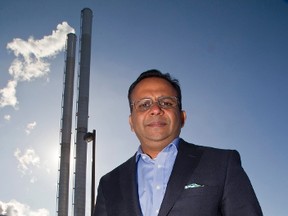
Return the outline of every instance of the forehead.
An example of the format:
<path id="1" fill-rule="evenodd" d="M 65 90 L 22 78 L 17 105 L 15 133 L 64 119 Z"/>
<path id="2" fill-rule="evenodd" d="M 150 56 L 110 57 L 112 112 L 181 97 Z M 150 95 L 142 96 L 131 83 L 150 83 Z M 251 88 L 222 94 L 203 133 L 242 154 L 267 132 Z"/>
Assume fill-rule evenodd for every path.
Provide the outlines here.
<path id="1" fill-rule="evenodd" d="M 177 94 L 176 90 L 174 88 L 169 82 L 164 79 L 156 77 L 152 77 L 150 78 L 146 78 L 139 82 L 135 87 L 131 95 L 133 99 L 134 98 L 149 97 L 170 96 L 176 96 Z"/>

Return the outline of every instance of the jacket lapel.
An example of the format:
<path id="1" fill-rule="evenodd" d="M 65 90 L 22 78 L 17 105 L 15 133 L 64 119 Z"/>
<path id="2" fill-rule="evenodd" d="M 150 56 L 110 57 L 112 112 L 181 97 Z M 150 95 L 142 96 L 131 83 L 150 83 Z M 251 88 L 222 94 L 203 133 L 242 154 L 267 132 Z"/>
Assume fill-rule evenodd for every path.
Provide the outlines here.
<path id="1" fill-rule="evenodd" d="M 133 215 L 138 216 L 142 215 L 141 212 L 138 196 L 137 184 L 137 180 L 136 175 L 137 175 L 136 168 L 136 159 L 135 154 L 133 157 L 129 159 L 126 164 L 127 165 L 126 169 L 124 166 L 123 172 L 120 172 L 123 174 L 120 181 L 122 186 L 121 191 L 122 189 L 123 200 L 126 206 L 127 211 L 126 215 Z M 124 169 L 125 170 L 127 171 L 125 173 Z"/>
<path id="2" fill-rule="evenodd" d="M 162 204 L 160 209 L 159 216 L 166 216 L 172 208 L 178 198 L 184 190 L 184 187 L 189 179 L 193 173 L 199 162 L 202 154 L 202 151 L 195 147 L 195 145 L 186 143 L 184 140 L 180 139 L 179 147 L 178 152 L 172 172 L 168 182 L 167 188 L 164 197 Z"/>

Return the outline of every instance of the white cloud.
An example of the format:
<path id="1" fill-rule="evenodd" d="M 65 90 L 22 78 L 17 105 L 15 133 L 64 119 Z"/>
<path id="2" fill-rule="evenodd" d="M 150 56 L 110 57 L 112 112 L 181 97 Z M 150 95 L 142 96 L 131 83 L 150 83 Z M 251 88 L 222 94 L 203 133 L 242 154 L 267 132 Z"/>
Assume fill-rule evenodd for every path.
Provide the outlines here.
<path id="1" fill-rule="evenodd" d="M 9 73 L 13 78 L 7 83 L 7 87 L 0 89 L 0 107 L 9 106 L 15 107 L 18 103 L 16 96 L 16 89 L 18 81 L 31 81 L 44 76 L 47 76 L 50 71 L 50 65 L 47 60 L 56 56 L 60 52 L 64 50 L 67 37 L 67 34 L 76 31 L 71 27 L 69 26 L 67 22 L 63 22 L 60 24 L 58 24 L 56 30 L 53 30 L 51 35 L 45 36 L 39 40 L 35 40 L 32 36 L 26 41 L 22 39 L 18 38 L 13 39 L 10 43 L 7 44 L 7 49 L 13 52 L 16 57 L 13 61 L 9 69 Z"/>
<path id="2" fill-rule="evenodd" d="M 16 96 L 16 91 L 17 81 L 13 80 L 9 80 L 6 87 L 2 89 L 0 89 L 0 107 L 9 106 L 11 106 L 16 107 L 16 106 L 18 103 Z"/>
<path id="3" fill-rule="evenodd" d="M 25 132 L 28 134 L 30 134 L 32 130 L 36 127 L 37 123 L 34 121 L 35 122 L 28 123 L 26 127 Z"/>
<path id="4" fill-rule="evenodd" d="M 26 149 L 26 151 L 22 154 L 19 148 L 18 147 L 14 153 L 14 157 L 15 156 L 19 163 L 18 165 L 18 169 L 24 174 L 28 174 L 27 173 L 29 170 L 31 175 L 32 171 L 31 168 L 36 167 L 40 167 L 40 157 L 36 154 L 34 149 L 30 148 L 31 149 Z M 35 182 L 34 179 L 33 182 Z M 33 176 L 32 179 L 34 178 Z"/>
<path id="5" fill-rule="evenodd" d="M 49 212 L 48 210 L 43 208 L 41 209 L 35 210 L 31 210 L 31 209 L 28 205 L 24 204 L 21 203 L 15 200 L 11 200 L 11 201 L 7 203 L 0 201 L 0 213 L 1 215 L 12 216 L 49 216 Z"/>
<path id="6" fill-rule="evenodd" d="M 36 182 L 37 181 L 37 177 L 33 176 L 32 176 L 30 180 L 30 184 L 31 182 L 32 184 Z"/>
<path id="7" fill-rule="evenodd" d="M 9 72 L 16 80 L 23 81 L 29 81 L 35 78 L 41 77 L 46 75 L 50 71 L 49 65 L 45 60 L 50 57 L 54 57 L 65 48 L 65 43 L 67 38 L 67 34 L 71 32 L 75 32 L 73 28 L 69 26 L 67 22 L 62 23 L 57 25 L 57 30 L 53 31 L 51 35 L 45 36 L 41 40 L 36 40 L 32 37 L 29 38 L 27 42 L 19 38 L 13 39 L 13 41 L 7 44 L 7 49 L 11 50 L 17 58 L 13 61 L 11 67 L 9 68 Z"/>
<path id="8" fill-rule="evenodd" d="M 5 120 L 10 121 L 11 120 L 11 116 L 9 115 L 5 115 L 4 118 Z"/>

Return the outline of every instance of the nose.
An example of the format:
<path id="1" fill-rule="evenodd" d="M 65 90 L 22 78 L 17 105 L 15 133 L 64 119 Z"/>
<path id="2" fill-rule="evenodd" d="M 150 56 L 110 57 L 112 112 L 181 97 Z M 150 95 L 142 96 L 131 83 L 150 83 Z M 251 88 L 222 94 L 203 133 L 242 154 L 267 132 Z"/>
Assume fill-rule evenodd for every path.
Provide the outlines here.
<path id="1" fill-rule="evenodd" d="M 158 115 L 163 113 L 163 111 L 157 102 L 154 102 L 151 106 L 150 110 L 150 114 L 153 115 Z"/>

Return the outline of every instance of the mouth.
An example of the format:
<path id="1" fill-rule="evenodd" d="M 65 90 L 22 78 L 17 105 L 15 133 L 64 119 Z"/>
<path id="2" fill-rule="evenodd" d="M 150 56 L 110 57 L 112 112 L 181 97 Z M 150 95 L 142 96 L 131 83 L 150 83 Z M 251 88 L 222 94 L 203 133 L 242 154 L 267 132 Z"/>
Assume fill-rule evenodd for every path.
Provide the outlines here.
<path id="1" fill-rule="evenodd" d="M 163 121 L 155 121 L 148 123 L 147 126 L 150 127 L 163 127 L 167 125 L 167 123 Z"/>

